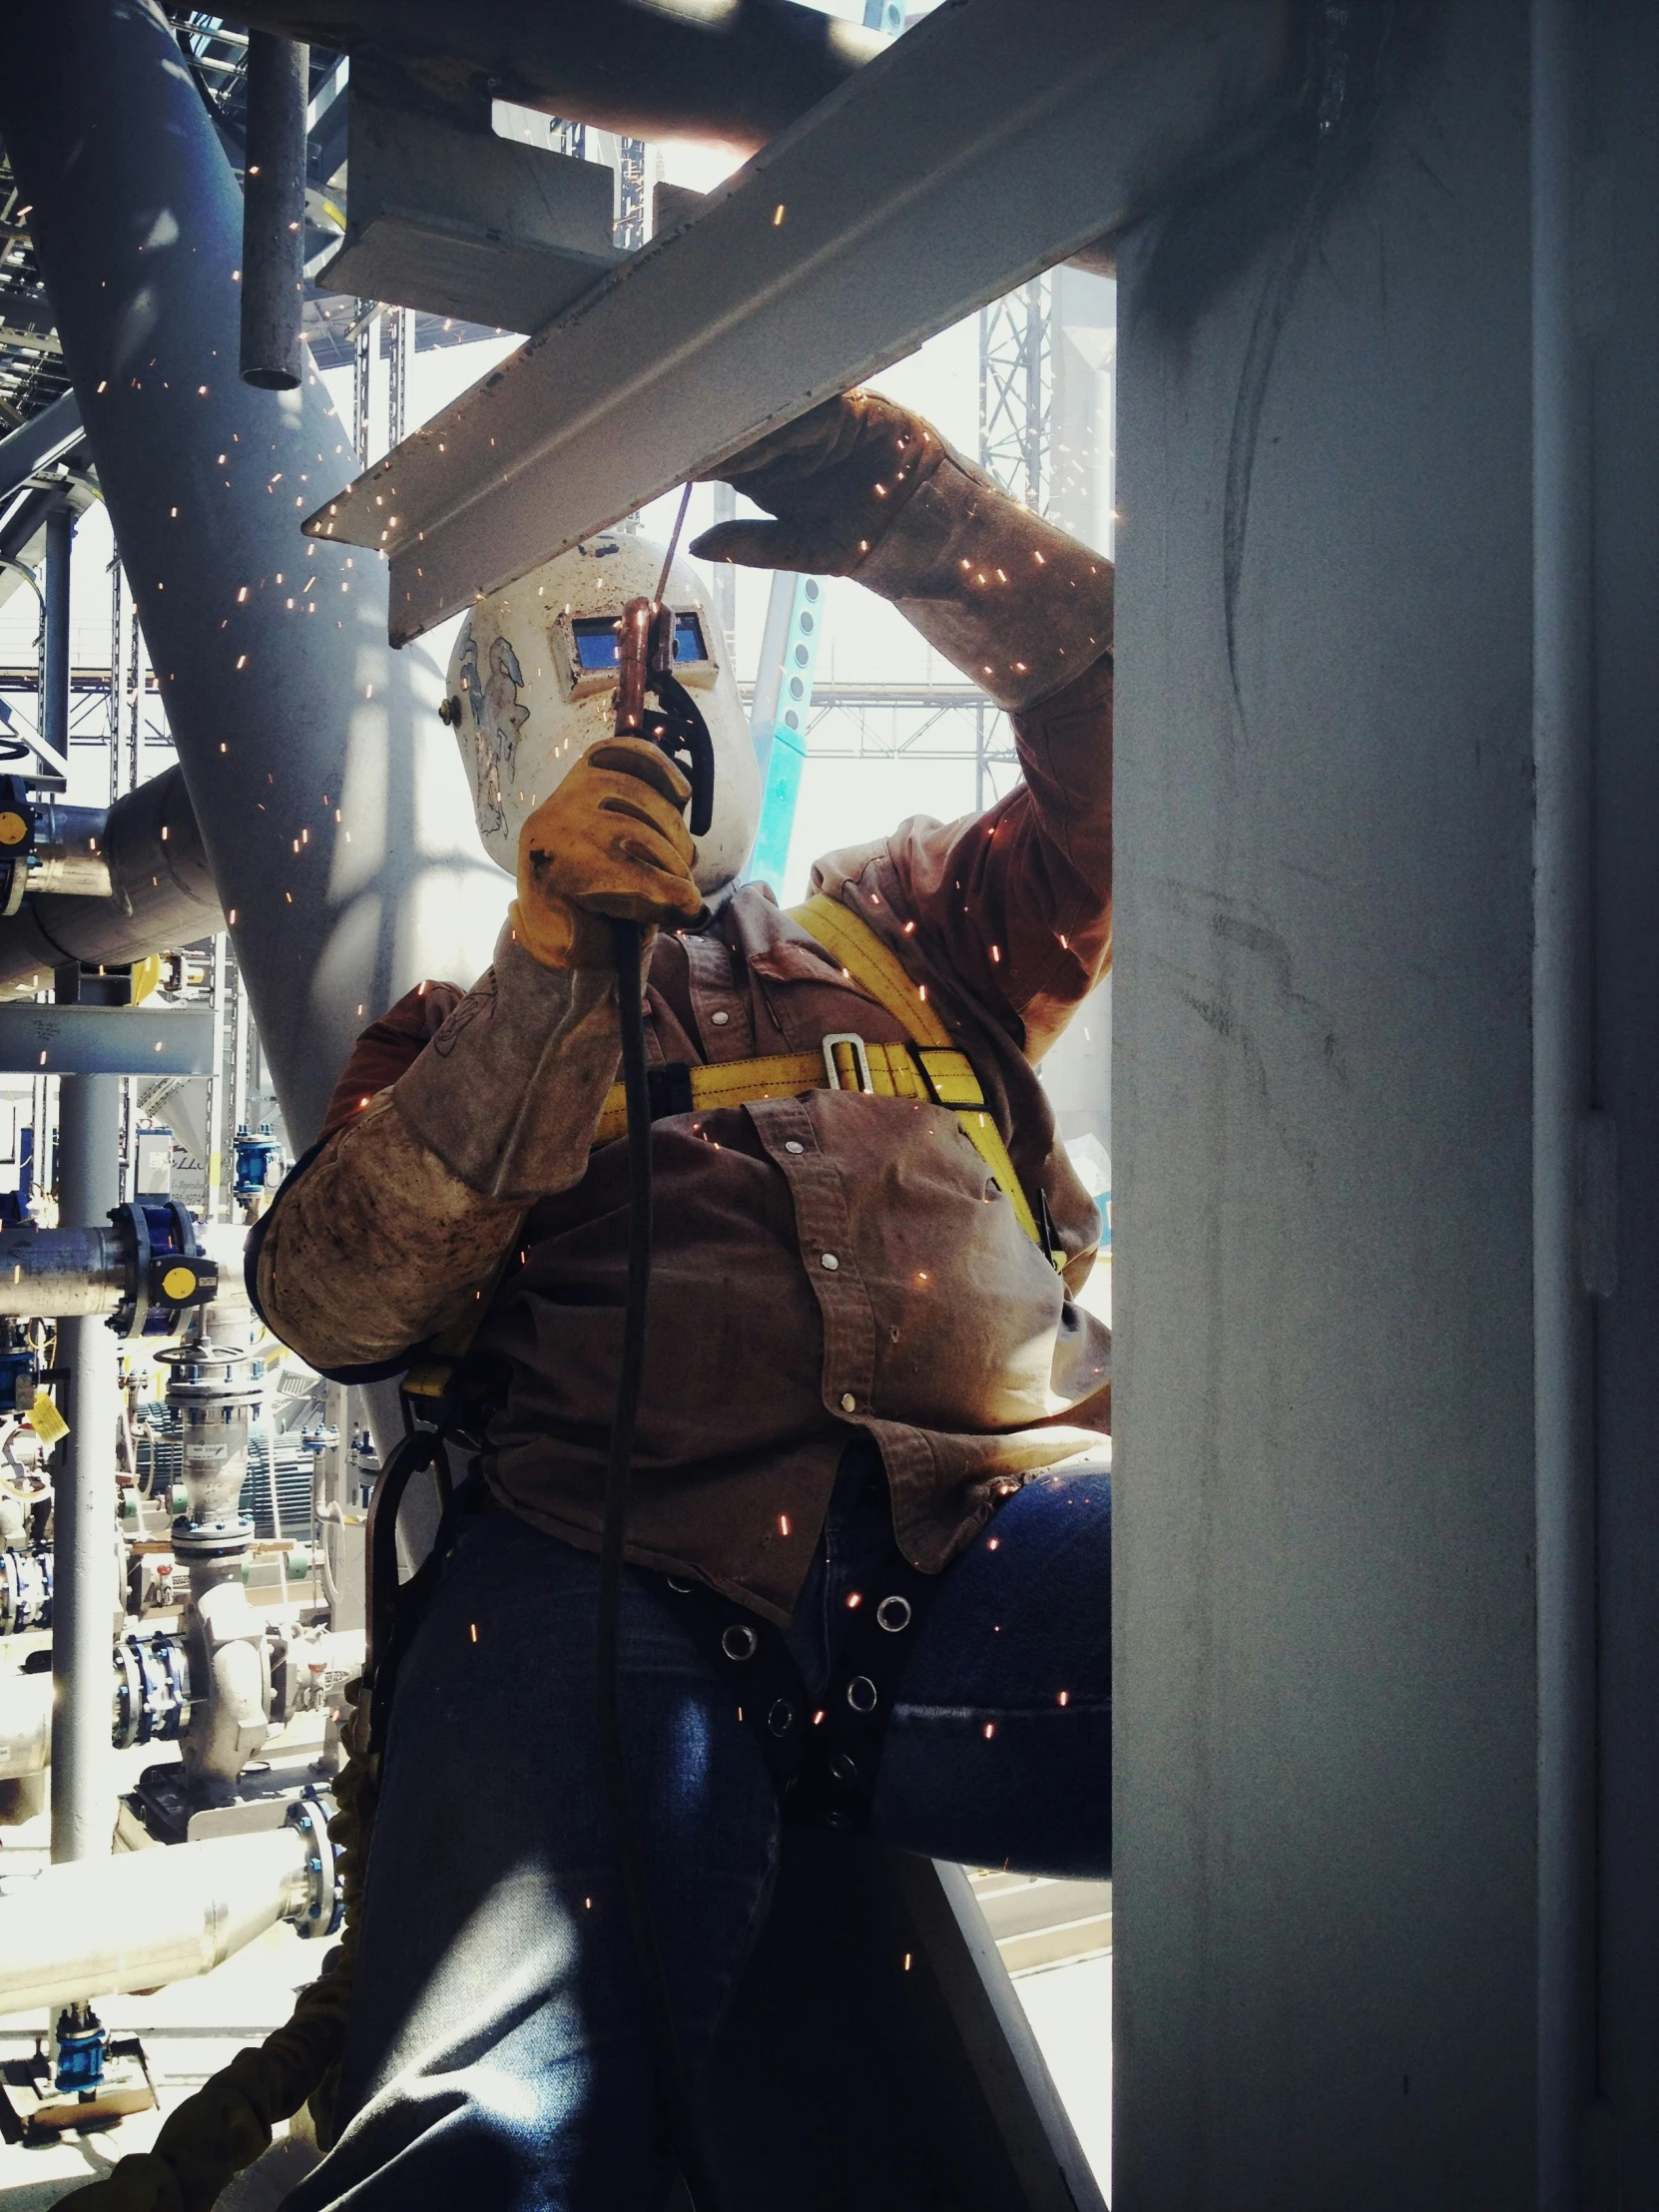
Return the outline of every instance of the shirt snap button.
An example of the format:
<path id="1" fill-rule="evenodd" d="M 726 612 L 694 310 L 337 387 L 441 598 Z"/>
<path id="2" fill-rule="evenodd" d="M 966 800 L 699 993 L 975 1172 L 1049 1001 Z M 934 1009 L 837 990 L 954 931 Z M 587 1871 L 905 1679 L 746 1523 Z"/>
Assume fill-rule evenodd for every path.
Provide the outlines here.
<path id="1" fill-rule="evenodd" d="M 726 1025 L 731 1017 L 728 1012 L 723 1010 L 718 1010 L 712 1013 L 711 1020 L 716 1025 Z"/>
<path id="2" fill-rule="evenodd" d="M 804 1145 L 796 1140 L 787 1140 L 785 1150 L 792 1155 L 800 1155 L 804 1153 Z"/>
<path id="3" fill-rule="evenodd" d="M 838 1269 L 839 1264 L 838 1257 L 832 1253 L 827 1252 L 821 1255 L 821 1264 L 824 1269 L 832 1272 Z"/>
<path id="4" fill-rule="evenodd" d="M 851 1412 L 856 1408 L 856 1400 L 853 1393 L 846 1392 L 841 1394 L 840 1403 L 841 1407 L 844 1411 Z"/>

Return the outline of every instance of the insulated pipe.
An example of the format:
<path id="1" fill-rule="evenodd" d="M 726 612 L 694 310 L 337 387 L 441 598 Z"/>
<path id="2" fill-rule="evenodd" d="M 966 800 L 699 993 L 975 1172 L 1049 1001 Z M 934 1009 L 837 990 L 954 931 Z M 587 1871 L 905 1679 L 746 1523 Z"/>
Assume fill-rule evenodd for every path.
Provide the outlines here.
<path id="1" fill-rule="evenodd" d="M 128 1271 L 117 1231 L 100 1227 L 39 1230 L 29 1221 L 0 1233 L 0 1319 L 40 1318 L 67 1319 L 114 1315 L 129 1292 Z"/>
<path id="2" fill-rule="evenodd" d="M 54 967 L 74 958 L 94 965 L 123 963 L 217 933 L 225 921 L 181 771 L 176 765 L 116 801 L 105 816 L 97 852 L 108 873 L 107 897 L 88 895 L 89 878 L 80 855 L 75 862 L 82 879 L 74 895 L 53 886 L 29 893 L 17 915 L 0 920 L 0 984 L 15 984 L 35 975 L 39 989 L 50 987 Z M 97 810 L 51 810 L 49 825 L 82 815 L 96 820 Z"/>
<path id="3" fill-rule="evenodd" d="M 207 1973 L 280 1921 L 302 1919 L 313 1899 L 312 1840 L 296 1825 L 266 1832 L 225 1837 L 125 1854 L 94 1864 L 52 1867 L 0 1900 L 0 2013 L 49 2008 L 106 1994 L 148 1990 Z"/>
<path id="4" fill-rule="evenodd" d="M 0 72 L 0 133 L 31 215 L 32 239 L 210 861 L 294 1147 L 309 1144 L 357 1031 L 426 975 L 470 980 L 486 965 L 510 888 L 476 841 L 469 785 L 454 742 L 437 718 L 444 673 L 426 651 L 392 654 L 386 646 L 387 584 L 381 563 L 343 546 L 306 547 L 298 519 L 355 473 L 352 445 L 309 366 L 297 392 L 263 392 L 239 379 L 243 198 L 156 0 L 63 0 L 8 20 L 7 68 Z"/>
<path id="5" fill-rule="evenodd" d="M 1537 2204 L 1555 2212 L 1578 2205 L 1594 2079 L 1595 1560 L 1593 1334 L 1589 1292 L 1612 1284 L 1587 1281 L 1586 1258 L 1598 1242 L 1588 1203 L 1599 1183 L 1592 1149 L 1609 1134 L 1605 1116 L 1593 1112 L 1592 464 L 1590 395 L 1582 331 L 1576 240 L 1582 112 L 1581 10 L 1574 0 L 1533 0 L 1531 23 L 1533 501 L 1534 565 L 1532 1073 L 1533 1091 L 1533 1323 L 1537 1744 Z"/>
<path id="6" fill-rule="evenodd" d="M 309 46 L 257 29 L 249 37 L 241 314 L 241 374 L 246 383 L 267 390 L 291 390 L 299 385 L 303 369 L 300 324 L 303 295 L 303 239 Z"/>
<path id="7" fill-rule="evenodd" d="M 62 1333 L 71 1372 L 66 1436 L 55 1482 L 52 1771 L 51 1837 L 53 1862 L 103 1859 L 112 1851 L 116 1791 L 110 1731 L 110 1658 L 113 1613 L 108 1550 L 117 1522 L 118 1342 L 103 1320 L 90 1315 L 67 1323 Z M 65 1078 L 60 1085 L 59 1205 L 72 1221 L 99 1221 L 119 1202 L 120 1077 L 104 1075 Z M 76 1998 L 96 1993 L 88 1987 L 66 1992 Z"/>
<path id="8" fill-rule="evenodd" d="M 0 1679 L 0 1780 L 9 1780 L 43 1771 L 49 1765 L 52 1726 L 53 1684 L 50 1674 L 16 1674 Z"/>
<path id="9" fill-rule="evenodd" d="M 67 807 L 48 800 L 37 803 L 35 836 L 29 859 L 28 880 L 31 893 L 60 892 L 66 895 L 108 898 L 112 891 L 111 871 L 105 848 L 109 815 L 108 809 Z"/>

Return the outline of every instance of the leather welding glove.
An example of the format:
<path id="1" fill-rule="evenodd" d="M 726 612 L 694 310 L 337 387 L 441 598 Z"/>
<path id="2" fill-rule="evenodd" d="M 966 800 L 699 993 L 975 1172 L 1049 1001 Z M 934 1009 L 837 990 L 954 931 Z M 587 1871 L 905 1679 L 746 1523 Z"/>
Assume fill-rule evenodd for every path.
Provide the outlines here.
<path id="1" fill-rule="evenodd" d="M 704 899 L 691 874 L 696 848 L 682 817 L 692 789 L 674 763 L 654 745 L 639 739 L 609 738 L 593 745 L 524 825 L 520 834 L 517 873 L 518 896 L 510 916 L 515 935 L 538 962 L 553 970 L 609 967 L 615 955 L 606 917 L 630 920 L 649 927 L 690 922 L 700 913 Z"/>
<path id="2" fill-rule="evenodd" d="M 775 521 L 737 520 L 716 524 L 689 548 L 696 557 L 819 575 L 850 575 L 884 535 L 921 484 L 937 469 L 947 450 L 942 438 L 924 420 L 875 393 L 856 390 L 827 401 L 742 451 L 715 474 L 779 518 Z"/>
<path id="3" fill-rule="evenodd" d="M 779 519 L 726 521 L 703 533 L 690 548 L 697 556 L 826 576 L 847 576 L 894 605 L 934 649 L 1010 712 L 1023 712 L 1056 695 L 1112 650 L 1113 564 L 1030 512 L 950 447 L 930 424 L 872 392 L 854 391 L 823 404 L 736 455 L 717 473 Z"/>

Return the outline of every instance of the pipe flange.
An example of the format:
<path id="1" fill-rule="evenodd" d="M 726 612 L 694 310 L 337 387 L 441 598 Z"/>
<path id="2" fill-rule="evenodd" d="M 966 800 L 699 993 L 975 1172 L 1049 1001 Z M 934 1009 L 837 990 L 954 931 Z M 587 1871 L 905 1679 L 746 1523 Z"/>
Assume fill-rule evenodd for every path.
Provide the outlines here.
<path id="1" fill-rule="evenodd" d="M 119 1337 L 173 1336 L 187 1311 L 210 1304 L 218 1292 L 218 1266 L 202 1253 L 189 1210 L 178 1200 L 138 1200 L 111 1209 L 110 1217 L 120 1239 L 127 1272 L 127 1295 L 109 1325 Z"/>
<path id="2" fill-rule="evenodd" d="M 286 1825 L 299 1829 L 308 1842 L 306 1896 L 286 1918 L 303 1939 L 327 1938 L 336 1933 L 343 1921 L 343 1885 L 339 1864 L 342 1855 L 327 1834 L 327 1825 L 336 1810 L 330 1792 L 308 1788 L 287 1810 Z"/>
<path id="3" fill-rule="evenodd" d="M 172 1542 L 176 1558 L 185 1562 L 208 1561 L 238 1555 L 250 1547 L 255 1537 L 255 1524 L 252 1516 L 238 1515 L 233 1519 L 197 1524 L 182 1515 L 172 1523 Z"/>
<path id="4" fill-rule="evenodd" d="M 159 1631 L 151 1637 L 128 1636 L 115 1652 L 118 1671 L 115 1692 L 112 1738 L 116 1749 L 179 1740 L 191 1709 L 191 1675 L 188 1651 L 182 1638 Z"/>

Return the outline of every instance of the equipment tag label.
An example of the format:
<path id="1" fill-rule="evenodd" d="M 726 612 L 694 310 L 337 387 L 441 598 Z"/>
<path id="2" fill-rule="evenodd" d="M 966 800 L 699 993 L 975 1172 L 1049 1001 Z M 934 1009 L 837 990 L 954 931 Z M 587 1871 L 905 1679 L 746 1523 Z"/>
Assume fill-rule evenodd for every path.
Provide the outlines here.
<path id="1" fill-rule="evenodd" d="M 48 1449 L 53 1446 L 70 1432 L 70 1426 L 46 1389 L 40 1388 L 36 1394 L 28 1416 L 32 1426 Z"/>

